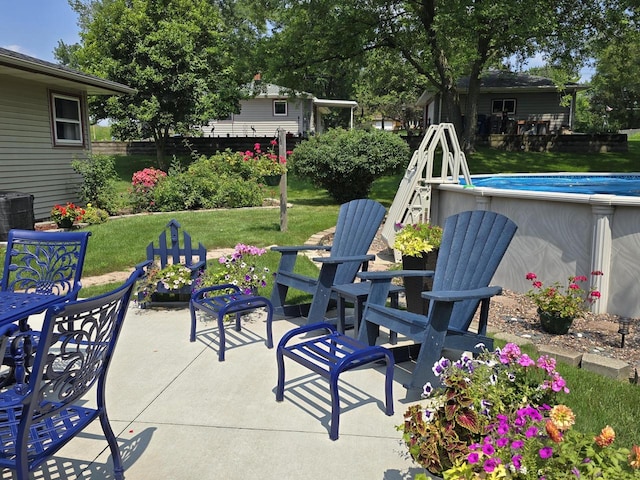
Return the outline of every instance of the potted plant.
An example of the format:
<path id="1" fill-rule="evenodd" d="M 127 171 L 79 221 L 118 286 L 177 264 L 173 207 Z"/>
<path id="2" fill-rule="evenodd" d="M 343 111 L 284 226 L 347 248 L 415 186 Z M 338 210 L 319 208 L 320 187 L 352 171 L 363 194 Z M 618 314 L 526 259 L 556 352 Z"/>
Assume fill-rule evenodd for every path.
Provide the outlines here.
<path id="1" fill-rule="evenodd" d="M 266 249 L 259 248 L 254 246 L 242 244 L 236 244 L 234 251 L 231 255 L 223 255 L 218 260 L 218 265 L 205 271 L 197 280 L 196 285 L 196 289 L 209 286 L 227 284 L 231 284 L 237 286 L 246 294 L 256 294 L 258 288 L 267 286 L 267 278 L 269 274 L 269 269 L 265 267 L 256 266 L 256 259 L 266 253 Z"/>
<path id="2" fill-rule="evenodd" d="M 564 379 L 555 371 L 555 359 L 543 355 L 536 360 L 521 352 L 517 345 L 508 343 L 504 348 L 491 351 L 484 349 L 474 358 L 464 353 L 456 363 L 442 357 L 432 368 L 441 383 L 441 387 L 434 389 L 430 383 L 425 384 L 423 395 L 427 400 L 426 405 L 415 404 L 409 407 L 404 416 L 406 422 L 397 429 L 403 432 L 403 440 L 413 460 L 432 474 L 442 476 L 444 472 L 465 461 L 472 451 L 472 447 L 489 434 L 497 419 L 505 417 L 513 418 L 521 408 L 553 404 L 558 393 L 568 393 Z"/>
<path id="3" fill-rule="evenodd" d="M 179 296 L 185 296 L 190 295 L 194 281 L 192 270 L 183 264 L 171 264 L 162 269 L 155 265 L 149 269 L 145 277 L 138 282 L 137 293 L 138 303 L 144 307 L 147 303 L 158 301 L 160 295 Z"/>
<path id="4" fill-rule="evenodd" d="M 393 248 L 402 254 L 402 267 L 406 270 L 434 270 L 436 264 L 438 251 L 441 244 L 443 229 L 439 226 L 428 223 L 410 224 L 404 225 L 396 223 L 396 233 Z M 428 310 L 428 302 L 421 298 L 421 291 L 432 290 L 433 278 L 405 277 L 404 282 L 408 312 L 427 314 Z"/>
<path id="5" fill-rule="evenodd" d="M 50 213 L 52 221 L 54 221 L 59 228 L 71 228 L 75 221 L 81 221 L 85 211 L 84 209 L 70 202 L 68 202 L 65 206 L 59 205 L 55 205 L 52 209 Z"/>
<path id="6" fill-rule="evenodd" d="M 286 158 L 278 156 L 274 151 L 278 141 L 274 139 L 270 141 L 270 146 L 267 151 L 263 151 L 260 143 L 255 143 L 253 151 L 248 150 L 243 153 L 243 159 L 246 161 L 253 161 L 258 173 L 263 179 L 267 185 L 272 186 L 278 185 L 282 174 L 286 173 Z"/>
<path id="7" fill-rule="evenodd" d="M 535 273 L 531 272 L 526 274 L 526 279 L 531 281 L 533 287 L 526 295 L 533 300 L 537 307 L 542 329 L 548 333 L 557 334 L 563 334 L 567 333 L 574 319 L 584 314 L 588 306 L 600 298 L 600 292 L 594 287 L 585 290 L 581 285 L 588 281 L 587 276 L 572 276 L 568 278 L 568 285 L 562 286 L 558 281 L 546 286 L 540 281 Z M 594 271 L 590 275 L 595 276 L 603 275 L 601 271 Z"/>

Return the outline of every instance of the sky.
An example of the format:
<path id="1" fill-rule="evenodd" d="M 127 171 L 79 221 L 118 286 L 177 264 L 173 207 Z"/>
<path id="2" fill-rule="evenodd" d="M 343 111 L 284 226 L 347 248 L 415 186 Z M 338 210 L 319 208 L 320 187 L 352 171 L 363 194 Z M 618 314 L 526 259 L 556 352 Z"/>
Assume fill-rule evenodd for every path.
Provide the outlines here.
<path id="1" fill-rule="evenodd" d="M 77 20 L 77 15 L 70 7 L 67 0 L 0 0 L 0 47 L 12 50 L 47 61 L 56 62 L 53 52 L 60 39 L 67 44 L 79 43 Z M 581 82 L 589 81 L 594 72 L 592 68 L 586 68 L 581 71 Z M 543 59 L 535 57 L 526 63 L 529 67 L 541 65 Z"/>
<path id="2" fill-rule="evenodd" d="M 56 62 L 53 53 L 60 39 L 68 45 L 79 42 L 77 20 L 77 15 L 70 7 L 67 0 L 0 0 L 0 47 L 19 52 L 45 61 Z"/>

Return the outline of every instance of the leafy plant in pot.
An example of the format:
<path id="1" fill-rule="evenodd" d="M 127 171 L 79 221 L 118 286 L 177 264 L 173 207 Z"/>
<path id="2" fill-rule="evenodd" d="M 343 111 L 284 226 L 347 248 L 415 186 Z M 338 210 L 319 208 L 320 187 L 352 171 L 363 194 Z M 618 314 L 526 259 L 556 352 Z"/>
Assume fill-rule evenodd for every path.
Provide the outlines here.
<path id="1" fill-rule="evenodd" d="M 568 278 L 568 283 L 565 287 L 558 282 L 546 286 L 540 281 L 535 273 L 530 272 L 526 274 L 526 279 L 531 280 L 533 288 L 526 294 L 533 300 L 537 307 L 542 329 L 548 333 L 559 334 L 567 333 L 574 319 L 583 315 L 589 306 L 600 298 L 600 292 L 594 287 L 585 290 L 581 285 L 589 280 L 586 276 L 572 276 Z M 599 271 L 593 271 L 590 276 L 600 276 L 604 274 Z"/>
<path id="2" fill-rule="evenodd" d="M 398 222 L 395 226 L 397 231 L 395 237 L 393 248 L 402 254 L 402 268 L 406 270 L 435 270 L 438 252 L 441 243 L 443 230 L 440 226 L 424 223 L 402 225 Z M 428 302 L 422 299 L 420 293 L 432 289 L 433 278 L 405 277 L 404 282 L 407 305 L 407 310 L 414 313 L 427 314 Z"/>

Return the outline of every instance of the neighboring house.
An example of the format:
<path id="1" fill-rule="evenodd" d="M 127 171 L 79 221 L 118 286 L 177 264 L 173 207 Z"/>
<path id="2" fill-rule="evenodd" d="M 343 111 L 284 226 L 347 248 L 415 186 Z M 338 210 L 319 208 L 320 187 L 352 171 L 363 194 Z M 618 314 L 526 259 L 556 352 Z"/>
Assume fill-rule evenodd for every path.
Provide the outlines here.
<path id="1" fill-rule="evenodd" d="M 351 109 L 350 127 L 353 127 L 354 110 L 357 106 L 357 102 L 346 100 L 335 100 L 319 99 L 307 93 L 295 92 L 276 85 L 254 81 L 249 88 L 249 98 L 240 102 L 241 108 L 240 113 L 230 115 L 227 119 L 217 120 L 212 120 L 209 125 L 202 128 L 204 135 L 212 137 L 275 137 L 279 128 L 283 129 L 289 134 L 297 136 L 304 136 L 314 133 L 322 133 L 323 129 L 322 116 L 328 113 L 331 108 L 347 108 Z"/>
<path id="2" fill-rule="evenodd" d="M 33 195 L 35 220 L 42 220 L 50 217 L 50 210 L 54 205 L 78 200 L 78 189 L 81 179 L 71 168 L 71 161 L 76 158 L 83 158 L 91 150 L 87 104 L 87 95 L 116 95 L 134 93 L 134 89 L 121 84 L 83 73 L 66 67 L 0 48 L 0 192 L 10 191 Z"/>
<path id="3" fill-rule="evenodd" d="M 401 129 L 402 127 L 401 123 L 395 120 L 388 118 L 382 117 L 381 115 L 377 115 L 372 119 L 372 124 L 373 128 L 380 130 L 391 131 L 395 131 Z"/>
<path id="4" fill-rule="evenodd" d="M 478 133 L 482 136 L 498 133 L 525 134 L 551 134 L 573 129 L 575 113 L 575 99 L 577 91 L 589 88 L 576 83 L 566 83 L 562 92 L 551 79 L 525 74 L 500 71 L 491 71 L 482 75 L 478 104 Z M 426 90 L 418 101 L 418 106 L 423 107 L 423 118 L 425 125 L 451 121 L 449 113 L 445 111 L 439 94 Z M 467 97 L 469 80 L 467 76 L 457 83 L 460 96 L 461 108 L 464 114 Z M 562 106 L 561 101 L 564 95 L 569 95 L 568 105 Z"/>

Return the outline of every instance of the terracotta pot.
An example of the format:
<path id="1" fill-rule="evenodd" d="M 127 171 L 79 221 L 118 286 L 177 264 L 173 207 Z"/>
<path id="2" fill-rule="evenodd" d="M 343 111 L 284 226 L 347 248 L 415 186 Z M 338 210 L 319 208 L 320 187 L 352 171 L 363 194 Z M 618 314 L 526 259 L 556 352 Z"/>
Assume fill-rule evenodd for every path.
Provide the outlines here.
<path id="1" fill-rule="evenodd" d="M 408 311 L 425 315 L 428 313 L 429 301 L 421 298 L 421 292 L 431 290 L 433 283 L 433 278 L 409 277 L 404 277 L 404 282 L 405 292 Z M 438 250 L 437 249 L 422 255 L 422 257 L 402 256 L 402 268 L 405 270 L 435 270 L 436 261 L 437 261 Z"/>
<path id="2" fill-rule="evenodd" d="M 563 317 L 548 313 L 538 309 L 538 314 L 543 331 L 553 334 L 566 334 L 569 330 L 574 319 L 573 317 Z"/>

